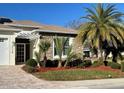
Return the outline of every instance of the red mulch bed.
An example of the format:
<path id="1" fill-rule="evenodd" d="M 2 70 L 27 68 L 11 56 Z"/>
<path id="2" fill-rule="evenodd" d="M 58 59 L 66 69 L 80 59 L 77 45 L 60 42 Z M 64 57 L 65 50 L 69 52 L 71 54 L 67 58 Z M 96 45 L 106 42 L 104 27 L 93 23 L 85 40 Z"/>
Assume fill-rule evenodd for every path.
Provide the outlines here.
<path id="1" fill-rule="evenodd" d="M 112 69 L 111 67 L 107 66 L 101 66 L 97 67 L 90 67 L 85 69 L 88 70 L 98 70 L 107 71 L 120 72 L 122 73 L 120 69 Z"/>
<path id="2" fill-rule="evenodd" d="M 63 67 L 59 68 L 55 67 L 44 67 L 46 68 L 42 67 L 41 68 L 37 68 L 38 70 L 38 72 L 42 72 L 53 71 L 63 70 L 72 69 L 76 69 L 78 68 L 73 68 L 65 67 L 67 68 Z"/>
<path id="3" fill-rule="evenodd" d="M 109 71 L 107 70 L 112 71 L 119 71 L 119 69 L 112 69 L 111 67 L 107 66 L 101 66 L 97 67 L 89 67 L 85 69 L 89 70 L 93 69 L 94 70 L 102 70 L 107 71 L 105 70 Z"/>
<path id="4" fill-rule="evenodd" d="M 89 70 L 96 70 L 109 71 L 117 72 L 122 74 L 123 73 L 124 75 L 123 71 L 122 73 L 121 70 L 117 69 L 112 69 L 111 67 L 107 66 L 101 66 L 97 67 L 92 67 L 82 68 L 72 67 L 68 67 L 64 68 L 66 67 L 58 68 L 54 67 L 50 67 L 42 68 L 44 67 L 38 68 L 37 67 L 38 72 L 42 72 L 53 71 L 68 70 L 72 69 L 76 69 Z"/>

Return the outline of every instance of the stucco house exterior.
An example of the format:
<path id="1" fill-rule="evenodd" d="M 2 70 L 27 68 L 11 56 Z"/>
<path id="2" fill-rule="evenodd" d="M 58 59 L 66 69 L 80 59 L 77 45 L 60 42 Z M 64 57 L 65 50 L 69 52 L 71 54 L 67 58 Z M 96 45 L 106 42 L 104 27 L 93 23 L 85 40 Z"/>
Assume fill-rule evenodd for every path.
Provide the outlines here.
<path id="1" fill-rule="evenodd" d="M 18 20 L 13 20 L 6 18 L 0 18 L 0 65 L 14 65 L 23 63 L 30 58 L 35 58 L 34 52 L 39 50 L 38 47 L 39 41 L 42 39 L 46 39 L 50 41 L 51 45 L 50 49 L 48 50 L 47 55 L 48 59 L 54 59 L 58 57 L 56 53 L 53 39 L 56 35 L 62 37 L 69 37 L 69 39 L 68 43 L 65 47 L 65 51 L 63 51 L 63 56 L 61 57 L 65 58 L 66 56 L 66 47 L 67 49 L 68 45 L 71 45 L 72 43 L 73 47 L 73 51 L 81 53 L 85 50 L 82 49 L 82 44 L 78 42 L 75 38 L 77 34 L 77 31 L 72 29 L 69 29 L 57 26 L 49 25 L 42 24 L 31 21 L 25 20 L 20 21 Z M 86 50 L 87 51 L 89 52 L 89 50 Z"/>

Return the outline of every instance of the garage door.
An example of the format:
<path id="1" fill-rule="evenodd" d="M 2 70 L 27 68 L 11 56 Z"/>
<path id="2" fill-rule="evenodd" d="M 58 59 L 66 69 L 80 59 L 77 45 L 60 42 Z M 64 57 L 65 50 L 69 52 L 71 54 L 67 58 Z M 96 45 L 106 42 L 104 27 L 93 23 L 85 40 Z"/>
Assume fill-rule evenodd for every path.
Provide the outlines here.
<path id="1" fill-rule="evenodd" d="M 8 38 L 6 38 L 0 37 L 0 65 L 9 65 L 9 45 Z"/>

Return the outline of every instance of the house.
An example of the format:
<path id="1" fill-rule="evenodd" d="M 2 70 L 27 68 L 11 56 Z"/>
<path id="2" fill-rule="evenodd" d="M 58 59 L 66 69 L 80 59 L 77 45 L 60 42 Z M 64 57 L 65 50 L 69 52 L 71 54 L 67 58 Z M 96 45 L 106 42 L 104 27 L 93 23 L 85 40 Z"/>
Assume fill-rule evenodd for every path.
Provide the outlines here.
<path id="1" fill-rule="evenodd" d="M 55 47 L 53 39 L 56 35 L 62 37 L 69 37 L 69 41 L 67 43 L 63 52 L 62 58 L 65 58 L 66 56 L 66 50 L 69 45 L 73 44 L 73 50 L 76 52 L 83 52 L 82 48 L 82 44 L 78 42 L 75 38 L 77 34 L 77 31 L 75 30 L 65 28 L 57 26 L 41 24 L 31 21 L 24 20 L 20 21 L 14 20 L 7 18 L 1 17 L 0 20 L 0 65 L 14 65 L 23 63 L 30 58 L 35 58 L 34 52 L 39 50 L 38 47 L 39 41 L 42 39 L 46 39 L 50 41 L 51 45 L 51 46 L 47 53 L 48 59 L 54 59 L 58 57 L 55 50 Z"/>

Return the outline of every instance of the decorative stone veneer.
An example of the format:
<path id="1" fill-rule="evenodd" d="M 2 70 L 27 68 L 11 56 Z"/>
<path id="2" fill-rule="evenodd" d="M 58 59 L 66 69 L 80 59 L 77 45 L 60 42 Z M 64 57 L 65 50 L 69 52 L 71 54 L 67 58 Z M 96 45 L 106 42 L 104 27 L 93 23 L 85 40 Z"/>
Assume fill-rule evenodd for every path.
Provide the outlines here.
<path id="1" fill-rule="evenodd" d="M 72 47 L 73 52 L 77 53 L 78 54 L 82 54 L 83 52 L 83 46 L 81 40 L 75 37 L 73 40 Z"/>
<path id="2" fill-rule="evenodd" d="M 47 58 L 50 59 L 54 59 L 54 54 L 53 43 L 54 39 L 53 41 L 55 35 L 41 35 L 41 38 L 37 40 L 37 43 L 35 49 L 32 51 L 38 51 L 39 50 L 38 45 L 41 39 L 42 40 L 48 40 L 51 44 L 51 45 L 48 51 L 47 52 Z M 80 41 L 74 38 L 76 37 L 71 37 L 70 42 L 71 45 L 72 43 L 72 47 L 74 48 L 72 48 L 75 53 L 82 53 L 82 46 L 81 42 L 78 42 Z M 43 59 L 43 55 L 41 55 L 41 59 Z M 66 37 L 68 36 L 64 36 L 64 35 L 61 37 Z M 35 58 L 34 55 L 33 57 Z"/>
<path id="3" fill-rule="evenodd" d="M 48 51 L 47 52 L 47 58 L 49 59 L 53 59 L 53 40 L 54 36 L 43 36 L 43 38 L 41 40 L 43 39 L 44 41 L 44 39 L 49 41 L 51 45 Z"/>

